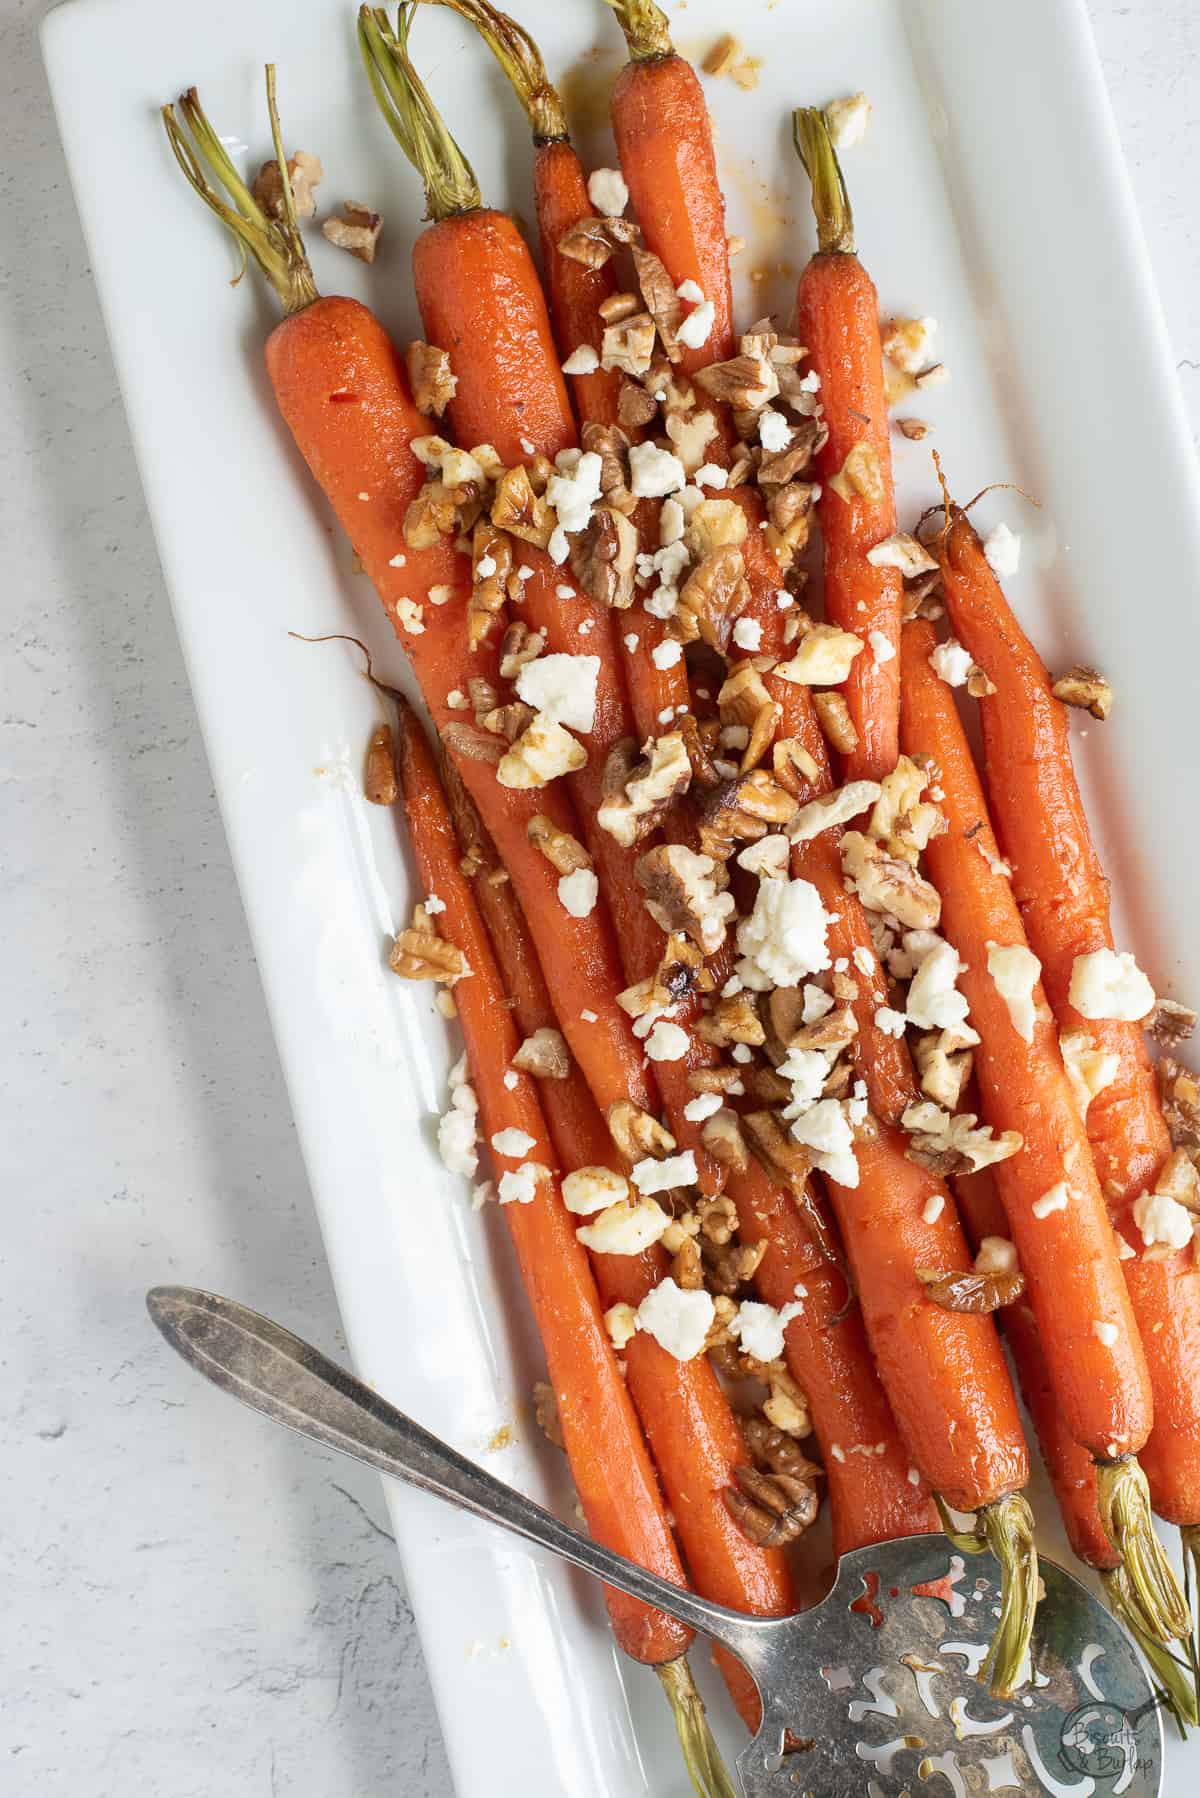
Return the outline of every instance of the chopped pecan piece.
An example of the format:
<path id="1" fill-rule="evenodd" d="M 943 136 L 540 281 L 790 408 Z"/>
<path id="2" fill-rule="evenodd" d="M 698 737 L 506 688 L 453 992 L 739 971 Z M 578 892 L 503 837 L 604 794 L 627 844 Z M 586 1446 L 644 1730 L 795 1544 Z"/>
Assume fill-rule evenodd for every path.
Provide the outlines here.
<path id="1" fill-rule="evenodd" d="M 580 869 L 592 868 L 592 858 L 575 837 L 557 826 L 545 814 L 537 814 L 530 818 L 527 827 L 527 839 L 537 847 L 559 874 L 567 875 Z"/>
<path id="2" fill-rule="evenodd" d="M 1066 704 L 1086 710 L 1099 721 L 1107 719 L 1113 705 L 1114 691 L 1108 680 L 1096 670 L 1083 665 L 1075 665 L 1053 683 L 1053 695 Z"/>
<path id="3" fill-rule="evenodd" d="M 916 1267 L 915 1273 L 928 1298 L 945 1310 L 973 1314 L 989 1314 L 1016 1301 L 1025 1291 L 1025 1277 L 1018 1268 L 1007 1272 L 983 1272 L 956 1270 L 940 1270 L 928 1267 Z"/>
<path id="4" fill-rule="evenodd" d="M 505 745 L 502 739 L 473 726 L 457 721 L 451 721 L 442 727 L 441 738 L 448 750 L 467 759 L 494 764 L 498 764 L 505 752 Z"/>
<path id="5" fill-rule="evenodd" d="M 942 1040 L 942 1031 L 918 1035 L 913 1043 L 913 1054 L 922 1092 L 947 1111 L 954 1112 L 961 1101 L 973 1071 L 973 1054 L 969 1048 L 950 1052 Z"/>
<path id="6" fill-rule="evenodd" d="M 740 1068 L 733 1066 L 716 1066 L 691 1070 L 688 1075 L 688 1087 L 695 1093 L 737 1094 L 744 1085 Z"/>
<path id="7" fill-rule="evenodd" d="M 743 1173 L 749 1163 L 736 1112 L 724 1108 L 705 1121 L 701 1131 L 701 1140 L 706 1150 L 718 1164 L 735 1172 Z"/>
<path id="8" fill-rule="evenodd" d="M 651 366 L 655 342 L 655 321 L 646 313 L 639 313 L 606 327 L 602 336 L 601 367 L 635 377 L 643 376 Z"/>
<path id="9" fill-rule="evenodd" d="M 805 418 L 793 428 L 787 446 L 762 458 L 758 466 L 758 482 L 762 487 L 781 486 L 793 482 L 806 471 L 827 440 L 828 428 L 823 419 Z"/>
<path id="10" fill-rule="evenodd" d="M 530 470 L 519 464 L 505 472 L 496 488 L 491 507 L 492 522 L 497 529 L 544 549 L 548 545 L 555 523 L 554 514 L 545 499 L 535 491 Z"/>
<path id="11" fill-rule="evenodd" d="M 672 633 L 684 642 L 701 640 L 720 653 L 724 653 L 736 618 L 749 601 L 742 551 L 731 543 L 710 552 L 690 574 L 679 594 L 677 610 L 671 622 Z"/>
<path id="12" fill-rule="evenodd" d="M 684 1235 L 675 1252 L 671 1273 L 677 1285 L 683 1290 L 702 1290 L 705 1285 L 703 1263 L 699 1246 L 694 1235 Z"/>
<path id="13" fill-rule="evenodd" d="M 930 433 L 931 427 L 924 421 L 916 417 L 903 417 L 896 421 L 898 429 L 905 438 L 911 441 L 923 441 Z"/>
<path id="14" fill-rule="evenodd" d="M 395 762 L 393 734 L 391 725 L 384 723 L 376 728 L 369 741 L 364 778 L 364 795 L 370 803 L 385 806 L 396 804 L 400 791 Z"/>
<path id="15" fill-rule="evenodd" d="M 459 527 L 458 490 L 446 487 L 441 481 L 432 481 L 424 484 L 408 507 L 405 517 L 403 532 L 406 544 L 412 549 L 426 549 L 435 546 L 443 535 L 455 534 Z"/>
<path id="16" fill-rule="evenodd" d="M 747 1067 L 745 1084 L 750 1095 L 762 1106 L 774 1106 L 786 1104 L 790 1099 L 792 1090 L 789 1082 L 771 1068 Z"/>
<path id="17" fill-rule="evenodd" d="M 627 291 L 622 291 L 610 295 L 599 303 L 597 311 L 601 319 L 606 323 L 614 323 L 630 316 L 641 309 L 639 296 Z"/>
<path id="18" fill-rule="evenodd" d="M 710 991 L 713 983 L 711 972 L 705 967 L 703 953 L 699 947 L 681 933 L 671 933 L 653 978 L 653 1002 L 659 1006 L 678 1003 L 696 992 Z"/>
<path id="19" fill-rule="evenodd" d="M 919 617 L 935 622 L 945 614 L 941 598 L 942 588 L 942 578 L 940 568 L 935 572 L 922 575 L 905 585 L 902 604 L 902 613 L 905 623 Z"/>
<path id="20" fill-rule="evenodd" d="M 734 1469 L 735 1486 L 724 1488 L 723 1495 L 726 1505 L 742 1533 L 752 1542 L 762 1547 L 777 1548 L 795 1540 L 815 1522 L 819 1507 L 817 1495 L 812 1484 L 787 1474 L 766 1474 L 750 1467 L 739 1466 Z"/>
<path id="21" fill-rule="evenodd" d="M 1158 998 L 1152 1011 L 1143 1026 L 1157 1043 L 1168 1049 L 1175 1049 L 1191 1037 L 1197 1026 L 1197 1012 L 1184 1005 L 1164 998 Z"/>
<path id="22" fill-rule="evenodd" d="M 765 354 L 757 352 L 740 354 L 725 362 L 713 364 L 696 372 L 695 378 L 698 384 L 717 401 L 739 411 L 757 413 L 779 394 L 779 382 L 776 370 Z"/>
<path id="23" fill-rule="evenodd" d="M 752 662 L 746 661 L 737 665 L 726 679 L 716 698 L 722 724 L 752 725 L 762 709 L 771 703 L 770 695 L 759 673 Z"/>
<path id="24" fill-rule="evenodd" d="M 582 219 L 558 240 L 557 252 L 589 268 L 601 268 L 609 261 L 616 248 L 631 243 L 637 234 L 636 226 L 631 221 L 620 218 L 590 216 Z"/>
<path id="25" fill-rule="evenodd" d="M 390 967 L 403 978 L 415 981 L 436 981 L 449 985 L 471 973 L 470 966 L 460 949 L 440 937 L 424 906 L 418 905 L 414 909 L 411 925 L 397 935 L 388 958 Z"/>
<path id="26" fill-rule="evenodd" d="M 315 189 L 323 179 L 323 166 L 317 157 L 302 151 L 287 159 L 287 167 L 297 219 L 313 218 L 316 208 Z M 283 190 L 278 161 L 273 159 L 262 165 L 254 181 L 252 191 L 254 197 L 270 217 L 281 223 L 285 220 Z"/>
<path id="27" fill-rule="evenodd" d="M 596 821 L 624 847 L 631 847 L 660 821 L 674 800 L 688 789 L 693 772 L 682 732 L 671 732 L 650 741 L 646 758 L 638 759 L 634 739 L 621 739 L 608 754 L 603 777 L 603 793 Z"/>
<path id="28" fill-rule="evenodd" d="M 704 500 L 692 510 L 685 534 L 685 544 L 693 560 L 700 562 L 713 552 L 727 546 L 739 547 L 745 542 L 748 531 L 747 515 L 735 500 L 722 498 Z"/>
<path id="29" fill-rule="evenodd" d="M 1200 1082 L 1192 1071 L 1165 1053 L 1158 1061 L 1159 1086 L 1172 1145 L 1194 1150 L 1200 1147 Z"/>
<path id="30" fill-rule="evenodd" d="M 553 1387 L 545 1381 L 536 1381 L 532 1389 L 535 1418 L 538 1427 L 549 1442 L 563 1450 L 565 1445 Z"/>
<path id="31" fill-rule="evenodd" d="M 776 780 L 797 800 L 810 795 L 810 790 L 819 784 L 822 770 L 798 739 L 789 738 L 775 742 L 772 752 L 772 765 Z"/>
<path id="32" fill-rule="evenodd" d="M 486 519 L 480 519 L 475 525 L 472 542 L 472 589 L 467 609 L 468 648 L 476 650 L 489 636 L 506 601 L 506 585 L 512 565 L 512 548 L 507 536 Z"/>
<path id="33" fill-rule="evenodd" d="M 358 259 L 368 264 L 374 263 L 377 243 L 383 224 L 382 215 L 371 208 L 351 200 L 344 200 L 342 204 L 344 217 L 326 219 L 322 225 L 322 233 L 329 242 L 346 250 Z"/>
<path id="34" fill-rule="evenodd" d="M 747 1444 L 756 1463 L 767 1471 L 790 1475 L 799 1480 L 808 1481 L 819 1475 L 822 1470 L 805 1455 L 792 1438 L 773 1426 L 764 1418 L 752 1416 L 743 1420 L 743 1431 Z"/>
<path id="35" fill-rule="evenodd" d="M 846 700 L 841 693 L 826 691 L 813 693 L 813 701 L 823 733 L 833 748 L 843 755 L 851 754 L 858 747 L 859 739 L 857 730 L 851 718 Z"/>
<path id="36" fill-rule="evenodd" d="M 796 799 L 773 775 L 761 767 L 730 781 L 706 795 L 700 811 L 699 839 L 705 854 L 720 860 L 728 859 L 737 841 L 756 842 L 770 830 L 786 826 L 797 813 Z"/>
<path id="37" fill-rule="evenodd" d="M 545 647 L 545 636 L 539 631 L 532 630 L 523 620 L 514 620 L 506 628 L 501 645 L 499 672 L 504 680 L 515 680 L 523 668 L 538 657 Z"/>
<path id="38" fill-rule="evenodd" d="M 656 326 L 663 348 L 672 363 L 680 360 L 682 353 L 676 334 L 683 315 L 683 306 L 672 280 L 660 258 L 639 246 L 635 246 L 632 253 L 639 287 L 646 310 Z"/>
<path id="39" fill-rule="evenodd" d="M 619 386 L 617 408 L 618 422 L 625 431 L 636 431 L 652 421 L 656 415 L 659 406 L 652 394 L 637 382 L 623 375 Z M 622 320 L 629 315 L 621 314 Z"/>
<path id="40" fill-rule="evenodd" d="M 625 1099 L 615 1103 L 608 1108 L 606 1119 L 610 1134 L 619 1153 L 632 1163 L 647 1156 L 662 1158 L 672 1153 L 676 1146 L 675 1139 L 666 1128 L 650 1115 Z"/>
<path id="41" fill-rule="evenodd" d="M 615 609 L 626 609 L 632 605 L 634 597 L 634 580 L 638 550 L 638 534 L 631 521 L 613 506 L 596 507 L 585 529 L 570 539 L 570 566 L 581 587 L 595 601 Z"/>
<path id="42" fill-rule="evenodd" d="M 889 913 L 908 929 L 936 929 L 941 917 L 941 900 L 937 890 L 906 861 L 888 854 L 876 843 L 859 832 L 845 832 L 840 844 L 844 875 L 855 884 L 858 895 L 868 910 Z"/>
<path id="43" fill-rule="evenodd" d="M 658 845 L 641 856 L 635 866 L 635 875 L 645 895 L 646 910 L 665 931 L 684 933 L 708 954 L 716 950 L 725 940 L 726 922 L 735 910 L 733 896 L 720 890 L 716 882 L 717 864 L 706 854 L 696 854 L 681 844 Z"/>
<path id="44" fill-rule="evenodd" d="M 866 440 L 859 440 L 848 452 L 841 469 L 828 480 L 828 487 L 848 503 L 861 496 L 873 505 L 882 502 L 885 490 L 883 473 L 875 446 Z"/>
<path id="45" fill-rule="evenodd" d="M 452 372 L 448 352 L 420 340 L 414 340 L 408 344 L 405 353 L 405 363 L 414 403 L 418 411 L 427 416 L 440 417 L 455 394 L 457 386 L 457 378 Z"/>
<path id="46" fill-rule="evenodd" d="M 740 1114 L 742 1131 L 757 1159 L 775 1176 L 794 1189 L 799 1189 L 806 1184 L 812 1164 L 808 1151 L 787 1133 L 774 1112 L 766 1109 Z"/>
<path id="47" fill-rule="evenodd" d="M 714 1046 L 723 1047 L 735 1041 L 759 1047 L 765 1040 L 765 1031 L 750 994 L 743 992 L 718 999 L 709 1014 L 698 1020 L 696 1028 L 701 1039 Z"/>
<path id="48" fill-rule="evenodd" d="M 512 1066 L 537 1078 L 548 1079 L 566 1079 L 571 1072 L 571 1059 L 565 1039 L 559 1031 L 547 1026 L 541 1026 L 524 1040 L 512 1060 Z"/>

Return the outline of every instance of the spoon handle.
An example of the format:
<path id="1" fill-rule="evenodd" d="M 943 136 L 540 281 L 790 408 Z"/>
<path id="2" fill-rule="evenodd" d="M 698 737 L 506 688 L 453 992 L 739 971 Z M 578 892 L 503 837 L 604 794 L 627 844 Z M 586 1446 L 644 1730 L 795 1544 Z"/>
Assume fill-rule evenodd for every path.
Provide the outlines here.
<path id="1" fill-rule="evenodd" d="M 537 1544 L 635 1598 L 664 1611 L 725 1645 L 754 1669 L 762 1629 L 770 1622 L 743 1616 L 666 1581 L 581 1534 L 429 1433 L 313 1346 L 239 1303 L 198 1289 L 166 1284 L 147 1293 L 149 1315 L 168 1343 L 213 1384 L 271 1419 Z"/>

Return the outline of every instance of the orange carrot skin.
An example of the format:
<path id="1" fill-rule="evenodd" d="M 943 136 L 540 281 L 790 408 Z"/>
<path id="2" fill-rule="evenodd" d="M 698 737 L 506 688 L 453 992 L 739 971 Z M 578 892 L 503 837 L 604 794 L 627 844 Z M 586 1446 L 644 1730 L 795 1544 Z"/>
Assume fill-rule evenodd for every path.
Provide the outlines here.
<path id="1" fill-rule="evenodd" d="M 1046 668 L 1014 616 L 966 516 L 957 512 L 942 550 L 946 596 L 955 631 L 998 689 L 981 703 L 987 779 L 999 837 L 1013 868 L 1013 887 L 1033 950 L 1041 961 L 1046 992 L 1061 1029 L 1082 1029 L 1117 1060 L 1117 1076 L 1087 1107 L 1086 1126 L 1103 1193 L 1136 1258 L 1121 1263 L 1146 1353 L 1153 1393 L 1155 1426 L 1141 1456 L 1158 1513 L 1174 1523 L 1200 1522 L 1200 1271 L 1189 1248 L 1160 1261 L 1146 1261 L 1131 1210 L 1133 1200 L 1152 1186 L 1171 1146 L 1143 1030 L 1136 1022 L 1086 1019 L 1070 1005 L 1069 986 L 1075 956 L 1113 946 L 1107 882 L 1095 851 L 1074 770 L 1065 707 L 1055 698 Z"/>
<path id="2" fill-rule="evenodd" d="M 812 258 L 799 281 L 796 329 L 821 380 L 821 399 L 830 436 L 817 461 L 823 491 L 817 507 L 824 542 L 825 612 L 829 621 L 862 636 L 868 647 L 855 659 L 843 692 L 859 736 L 859 747 L 844 759 L 846 777 L 880 779 L 894 768 L 898 756 L 899 652 L 903 580 L 897 569 L 872 567 L 866 552 L 897 530 L 876 289 L 856 256 L 845 252 L 820 252 Z M 878 503 L 856 495 L 847 503 L 828 485 L 855 444 L 866 440 L 876 451 L 884 492 Z M 880 664 L 868 643 L 871 631 L 882 632 L 898 654 Z"/>
<path id="3" fill-rule="evenodd" d="M 1014 1364 L 1025 1405 L 1032 1420 L 1073 1552 L 1091 1567 L 1110 1570 L 1121 1563 L 1100 1517 L 1095 1461 L 1064 1426 L 1031 1305 L 1024 1296 L 995 1314 Z M 1008 1224 L 989 1168 L 954 1179 L 953 1187 L 971 1244 L 976 1250 L 985 1236 L 1008 1236 Z"/>
<path id="4" fill-rule="evenodd" d="M 918 620 L 904 627 L 902 737 L 907 753 L 930 753 L 938 764 L 948 830 L 927 847 L 928 869 L 942 896 L 941 928 L 967 966 L 959 981 L 982 1042 L 975 1052 L 975 1069 L 986 1119 L 996 1131 L 1017 1130 L 1025 1140 L 1023 1150 L 995 1167 L 996 1180 L 1029 1290 L 1066 1426 L 1077 1441 L 1099 1457 L 1110 1459 L 1141 1449 L 1152 1423 L 1152 1402 L 1146 1361 L 1084 1129 L 1068 1085 L 1054 1027 L 1039 984 L 1032 994 L 1037 1011 L 1030 1044 L 1017 1034 L 1006 1003 L 987 971 L 987 943 L 1023 944 L 1024 933 L 1009 881 L 990 864 L 997 852 L 982 791 L 950 689 L 928 664 L 936 640 L 929 624 Z M 1064 1179 L 1071 1195 L 1067 1206 L 1038 1219 L 1032 1204 Z M 1116 1342 L 1101 1342 L 1095 1323 L 1114 1325 Z"/>
<path id="5" fill-rule="evenodd" d="M 427 433 L 428 421 L 415 411 L 395 350 L 377 319 L 354 299 L 322 299 L 278 325 L 266 344 L 266 360 L 279 406 L 300 450 L 355 546 L 411 661 L 427 705 L 439 730 L 464 716 L 446 703 L 451 690 L 464 690 L 472 674 L 498 682 L 496 644 L 468 654 L 463 613 L 467 591 L 466 564 L 446 539 L 424 552 L 406 547 L 403 530 L 407 509 L 425 479 L 425 470 L 408 448 L 413 438 Z M 627 1098 L 643 1106 L 652 1101 L 640 1047 L 614 997 L 624 983 L 616 940 L 607 916 L 599 907 L 585 920 L 571 919 L 557 898 L 557 873 L 527 838 L 528 819 L 542 811 L 560 828 L 577 835 L 580 828 L 561 783 L 528 792 L 500 789 L 492 766 L 458 755 L 455 765 L 483 815 L 528 915 L 552 920 L 561 953 L 555 988 L 561 1030 L 603 1105 Z M 434 584 L 450 584 L 461 598 L 439 607 L 424 605 L 421 633 L 406 629 L 396 608 L 403 597 L 421 603 Z"/>
<path id="6" fill-rule="evenodd" d="M 497 210 L 482 209 L 450 217 L 426 227 L 413 246 L 413 269 L 417 299 L 428 340 L 447 352 L 459 381 L 448 411 L 458 442 L 466 447 L 490 441 L 506 466 L 526 459 L 521 440 L 531 441 L 552 458 L 575 441 L 570 404 L 543 295 L 531 257 L 513 219 Z"/>
<path id="7" fill-rule="evenodd" d="M 682 57 L 671 55 L 627 63 L 616 81 L 611 100 L 611 117 L 622 171 L 648 248 L 662 260 L 675 285 L 694 280 L 715 309 L 714 325 L 707 341 L 698 348 L 684 347 L 679 367 L 687 374 L 732 355 L 734 342 L 731 286 L 726 238 L 724 199 L 720 188 L 709 119 L 701 85 L 693 69 Z"/>
<path id="8" fill-rule="evenodd" d="M 910 1477 L 911 1457 L 902 1442 L 872 1361 L 858 1310 L 853 1305 L 842 1317 L 846 1296 L 844 1279 L 822 1256 L 790 1195 L 754 1162 L 745 1173 L 731 1176 L 727 1189 L 737 1206 L 740 1241 L 750 1245 L 765 1239 L 770 1244 L 754 1281 L 762 1299 L 778 1308 L 795 1300 L 797 1283 L 805 1288 L 804 1311 L 788 1324 L 785 1334 L 786 1357 L 792 1374 L 805 1391 L 827 1475 L 836 1554 L 908 1534 L 935 1531 L 940 1526 L 926 1483 Z"/>
<path id="9" fill-rule="evenodd" d="M 589 1526 L 596 1538 L 681 1586 L 685 1582 L 653 1466 L 603 1322 L 595 1283 L 554 1177 L 539 1183 L 534 1201 L 504 1208 L 545 1351 L 570 1465 Z M 511 1091 L 504 1081 L 519 1043 L 491 946 L 460 865 L 460 850 L 428 745 L 411 712 L 401 733 L 398 762 L 418 869 L 426 890 L 437 891 L 447 907 L 439 916 L 443 934 L 462 951 L 472 971 L 454 986 L 485 1138 L 512 1127 L 534 1138 L 534 1147 L 518 1159 L 492 1154 L 498 1173 L 527 1159 L 551 1167 L 554 1155 L 533 1080 L 521 1073 Z M 655 1663 L 675 1658 L 689 1646 L 690 1630 L 610 1589 L 605 1592 L 620 1645 L 637 1660 Z"/>
<path id="10" fill-rule="evenodd" d="M 584 219 L 595 216 L 579 157 L 568 139 L 539 143 L 534 160 L 534 189 L 542 261 L 556 338 L 564 360 L 584 344 L 600 353 L 604 328 L 598 306 L 618 289 L 611 262 L 594 270 L 558 252 L 557 243 Z M 569 377 L 579 417 L 608 425 L 616 425 L 620 377 L 615 370 L 596 369 L 592 373 Z"/>
<path id="11" fill-rule="evenodd" d="M 1007 1367 L 992 1318 L 947 1311 L 927 1299 L 914 1271 L 918 1266 L 964 1271 L 972 1266 L 954 1206 L 940 1178 L 905 1157 L 906 1139 L 900 1131 L 880 1124 L 875 1138 L 855 1145 L 861 1182 L 855 1190 L 827 1182 L 855 1280 L 867 1332 L 883 1384 L 912 1457 L 937 1492 L 954 1508 L 970 1512 L 1024 1486 L 1029 1476 L 1028 1455 Z"/>

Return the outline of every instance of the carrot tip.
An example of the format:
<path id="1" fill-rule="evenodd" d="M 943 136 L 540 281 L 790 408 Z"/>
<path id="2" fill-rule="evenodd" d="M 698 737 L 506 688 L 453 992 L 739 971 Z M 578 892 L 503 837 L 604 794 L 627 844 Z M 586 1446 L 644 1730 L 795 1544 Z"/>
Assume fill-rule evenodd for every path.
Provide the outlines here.
<path id="1" fill-rule="evenodd" d="M 704 1704 L 685 1656 L 673 1660 L 659 1665 L 655 1669 L 666 1694 L 690 1780 L 699 1798 L 736 1798 L 736 1792 L 730 1780 L 706 1716 Z"/>
<path id="2" fill-rule="evenodd" d="M 1096 1462 L 1097 1494 L 1103 1525 L 1126 1570 L 1128 1601 L 1144 1635 L 1165 1648 L 1173 1641 L 1189 1642 L 1192 1631 L 1191 1613 L 1153 1525 L 1150 1497 L 1145 1475 L 1134 1455 L 1116 1462 Z"/>

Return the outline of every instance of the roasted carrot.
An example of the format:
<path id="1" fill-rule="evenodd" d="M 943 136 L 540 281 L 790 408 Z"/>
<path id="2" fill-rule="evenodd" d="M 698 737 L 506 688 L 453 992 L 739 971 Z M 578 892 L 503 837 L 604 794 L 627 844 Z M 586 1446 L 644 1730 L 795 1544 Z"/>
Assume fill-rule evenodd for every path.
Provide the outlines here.
<path id="1" fill-rule="evenodd" d="M 847 776 L 880 779 L 894 768 L 898 752 L 899 673 L 902 579 L 898 569 L 871 565 L 867 552 L 897 531 L 877 296 L 872 282 L 855 253 L 852 215 L 842 175 L 821 111 L 801 108 L 794 115 L 795 145 L 810 177 L 819 246 L 799 280 L 796 329 L 818 376 L 828 439 L 817 458 L 822 487 L 818 510 L 824 545 L 824 605 L 828 621 L 862 636 L 868 647 L 854 660 L 845 697 L 860 742 L 844 760 Z"/>
<path id="2" fill-rule="evenodd" d="M 1146 1354 L 1153 1394 L 1155 1425 L 1141 1455 L 1156 1512 L 1182 1525 L 1200 1525 L 1200 1274 L 1190 1245 L 1167 1255 L 1160 1247 L 1149 1258 L 1131 1208 L 1139 1196 L 1152 1190 L 1172 1147 L 1141 1022 L 1084 1017 L 1071 1003 L 1071 979 L 1077 957 L 1113 948 L 1108 885 L 1094 847 L 1073 766 L 1065 706 L 1053 695 L 1051 678 L 1009 605 L 966 513 L 953 508 L 946 534 L 936 542 L 953 630 L 996 688 L 981 704 L 987 788 L 1002 851 L 1012 866 L 1012 887 L 1059 1029 L 1084 1032 L 1109 1063 L 1110 1079 L 1087 1104 L 1085 1123 L 1103 1193 L 1131 1255 L 1121 1263 Z"/>
<path id="3" fill-rule="evenodd" d="M 691 281 L 714 310 L 711 330 L 700 346 L 683 346 L 679 367 L 688 374 L 734 354 L 732 297 L 725 226 L 725 205 L 718 178 L 709 119 L 701 85 L 691 65 L 674 51 L 665 14 L 652 0 L 609 0 L 625 36 L 631 58 L 617 79 L 611 99 L 612 123 L 622 169 L 648 249 L 660 258 L 676 288 Z"/>
<path id="4" fill-rule="evenodd" d="M 1067 1429 L 1097 1460 L 1102 1515 L 1157 1634 L 1166 1640 L 1187 1635 L 1187 1611 L 1152 1529 L 1144 1475 L 1136 1459 L 1152 1423 L 1152 1399 L 1146 1362 L 1084 1128 L 1070 1090 L 1040 981 L 1027 994 L 1032 1016 L 1011 1007 L 988 970 L 989 954 L 998 947 L 1028 949 L 1016 902 L 999 858 L 983 794 L 950 689 L 932 668 L 933 628 L 919 619 L 904 627 L 902 638 L 902 740 L 907 754 L 926 753 L 937 763 L 948 830 L 927 846 L 928 869 L 942 896 L 942 930 L 967 966 L 960 983 L 981 1041 L 974 1055 L 985 1118 L 997 1132 L 1013 1130 L 1023 1139 L 1021 1151 L 996 1166 L 997 1184 L 1018 1252 Z"/>
<path id="5" fill-rule="evenodd" d="M 786 1614 L 797 1606 L 782 1550 L 755 1545 L 736 1523 L 724 1496 L 750 1458 L 741 1430 L 711 1364 L 702 1356 L 681 1363 L 645 1332 L 637 1332 L 623 1348 L 627 1383 L 661 1477 L 691 1580 L 702 1594 L 734 1609 L 766 1615 Z M 448 769 L 446 791 L 460 846 L 467 850 L 474 896 L 501 970 L 518 1031 L 525 1038 L 555 1025 L 555 1013 L 533 941 L 509 883 L 495 877 L 501 866 L 467 794 Z M 574 1065 L 565 1074 L 540 1081 L 538 1092 L 562 1170 L 604 1166 L 619 1174 L 627 1172 L 585 1081 Z M 670 1272 L 669 1256 L 658 1244 L 638 1255 L 590 1255 L 602 1303 L 635 1306 Z M 741 1664 L 726 1655 L 717 1658 L 747 1727 L 757 1729 L 762 1711 L 757 1691 Z"/>

